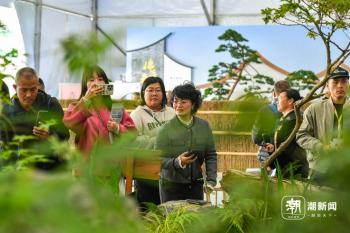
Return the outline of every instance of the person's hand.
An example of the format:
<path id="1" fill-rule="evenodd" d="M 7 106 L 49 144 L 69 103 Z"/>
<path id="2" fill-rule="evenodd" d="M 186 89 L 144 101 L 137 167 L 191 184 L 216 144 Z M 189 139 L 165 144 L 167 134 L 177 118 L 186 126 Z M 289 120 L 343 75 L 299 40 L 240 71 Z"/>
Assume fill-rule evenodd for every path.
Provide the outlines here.
<path id="1" fill-rule="evenodd" d="M 39 128 L 41 127 L 34 126 L 33 130 L 33 134 L 41 139 L 46 139 L 50 136 L 49 134 L 49 130 L 44 128 Z"/>
<path id="2" fill-rule="evenodd" d="M 205 184 L 203 188 L 205 193 L 209 194 L 214 191 L 214 187 L 211 185 L 207 183 L 206 186 Z"/>
<path id="3" fill-rule="evenodd" d="M 117 133 L 119 130 L 119 124 L 114 121 L 112 119 L 108 121 L 107 124 L 107 128 L 110 132 Z"/>
<path id="4" fill-rule="evenodd" d="M 272 153 L 274 150 L 274 145 L 269 143 L 266 143 L 264 147 L 267 152 Z"/>
<path id="5" fill-rule="evenodd" d="M 90 100 L 94 97 L 100 94 L 100 93 L 104 91 L 104 87 L 100 86 L 96 85 L 98 84 L 94 84 L 89 88 L 87 89 L 86 93 L 83 98 L 83 99 L 88 100 Z"/>
<path id="6" fill-rule="evenodd" d="M 189 154 L 189 152 L 183 152 L 179 157 L 179 159 L 181 163 L 182 166 L 185 166 L 192 163 L 196 160 L 197 160 L 197 156 L 194 154 Z"/>

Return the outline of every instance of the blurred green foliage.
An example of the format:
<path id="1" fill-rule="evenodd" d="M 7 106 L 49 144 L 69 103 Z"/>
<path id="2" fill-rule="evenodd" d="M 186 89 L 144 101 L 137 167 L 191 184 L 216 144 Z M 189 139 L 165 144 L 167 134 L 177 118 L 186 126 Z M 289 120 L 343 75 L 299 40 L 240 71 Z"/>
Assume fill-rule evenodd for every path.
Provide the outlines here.
<path id="1" fill-rule="evenodd" d="M 0 232 L 75 232 L 143 232 L 142 222 L 136 211 L 137 209 L 133 202 L 120 195 L 118 184 L 121 173 L 121 166 L 130 153 L 130 148 L 125 146 L 132 142 L 134 135 L 126 135 L 115 144 L 107 146 L 97 143 L 92 154 L 90 162 L 83 160 L 83 156 L 67 143 L 62 143 L 55 139 L 50 140 L 51 146 L 57 153 L 65 156 L 70 162 L 68 169 L 59 172 L 51 173 L 42 172 L 31 169 L 4 169 L 0 169 L 0 210 Z M 138 151 L 132 155 L 146 157 L 147 152 Z M 72 177 L 71 170 L 76 171 L 77 177 Z"/>
<path id="2" fill-rule="evenodd" d="M 98 36 L 98 33 L 90 33 L 85 36 L 79 35 L 72 35 L 62 41 L 61 45 L 64 52 L 64 59 L 67 64 L 69 71 L 73 73 L 78 73 L 84 70 L 92 67 L 99 64 L 103 57 L 103 56 L 111 46 L 112 44 L 108 38 Z"/>
<path id="3" fill-rule="evenodd" d="M 324 33 L 327 36 L 332 36 L 332 34 L 338 30 L 341 30 L 349 28 L 350 24 L 348 20 L 350 9 L 350 2 L 346 0 L 302 0 L 304 1 L 296 0 L 281 0 L 280 6 L 276 8 L 266 8 L 261 11 L 265 23 L 277 23 L 291 25 L 302 25 L 307 31 L 307 36 L 314 39 Z"/>
<path id="4" fill-rule="evenodd" d="M 54 139 L 50 140 L 50 147 L 69 161 L 67 169 L 63 171 L 49 174 L 31 169 L 28 165 L 32 163 L 32 159 L 43 159 L 32 151 L 21 151 L 24 159 L 33 155 L 28 161 L 20 160 L 15 165 L 0 168 L 0 233 L 16 233 L 85 232 L 186 232 L 210 233 L 221 232 L 282 232 L 286 233 L 305 232 L 348 232 L 350 216 L 346 209 L 350 204 L 349 193 L 350 185 L 348 181 L 350 162 L 350 128 L 346 125 L 344 146 L 337 151 L 326 153 L 322 156 L 322 165 L 327 173 L 327 181 L 334 190 L 320 191 L 312 191 L 309 184 L 302 184 L 292 179 L 288 185 L 283 185 L 280 179 L 272 183 L 265 175 L 259 180 L 252 180 L 243 177 L 226 181 L 226 189 L 230 197 L 222 208 L 215 207 L 196 212 L 190 212 L 185 209 L 180 209 L 165 215 L 156 209 L 144 216 L 138 215 L 136 206 L 131 199 L 121 196 L 118 184 L 126 159 L 131 157 L 144 158 L 152 156 L 152 151 L 131 150 L 135 135 L 131 134 L 118 138 L 114 144 L 108 146 L 98 141 L 88 161 L 84 160 L 82 155 L 71 145 Z M 308 200 L 337 202 L 337 217 L 313 218 L 309 217 L 299 221 L 284 220 L 281 216 L 281 198 L 286 195 L 301 195 Z M 97 41 L 97 36 L 93 36 L 85 40 L 73 35 L 62 43 L 66 52 L 65 58 L 69 65 L 71 71 L 77 71 L 89 65 L 96 64 L 108 47 L 107 43 Z M 218 52 L 228 51 L 234 59 L 242 59 L 249 62 L 257 62 L 254 51 L 245 45 L 246 40 L 236 33 L 231 32 L 221 40 L 227 41 L 232 39 L 238 43 L 220 46 Z M 236 102 L 227 104 L 224 110 L 255 111 L 264 103 L 253 94 L 247 96 Z M 232 70 L 240 63 L 236 62 L 229 64 L 221 64 L 211 72 L 218 74 L 220 68 Z M 242 116 L 239 127 L 244 127 L 252 122 L 253 116 Z M 219 99 L 229 92 L 224 90 L 224 86 L 215 86 L 212 93 L 218 92 Z M 10 158 L 15 151 L 6 150 L 0 154 L 2 160 Z M 13 143 L 22 143 L 31 138 L 18 136 Z M 242 57 L 237 48 L 249 52 L 253 57 Z M 259 77 L 257 83 L 271 82 L 263 77 Z M 247 91 L 253 92 L 257 90 L 248 87 Z M 75 171 L 76 176 L 72 176 L 71 170 Z M 253 79 L 247 79 L 247 84 Z"/>

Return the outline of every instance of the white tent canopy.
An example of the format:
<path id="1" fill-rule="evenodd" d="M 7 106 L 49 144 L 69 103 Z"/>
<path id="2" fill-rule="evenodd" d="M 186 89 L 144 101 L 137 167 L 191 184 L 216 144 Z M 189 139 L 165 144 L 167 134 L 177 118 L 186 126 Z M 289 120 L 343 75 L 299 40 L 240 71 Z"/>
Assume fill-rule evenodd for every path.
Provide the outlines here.
<path id="1" fill-rule="evenodd" d="M 87 33 L 95 29 L 102 35 L 110 35 L 116 47 L 110 50 L 105 56 L 105 60 L 102 65 L 108 74 L 119 75 L 118 73 L 125 72 L 126 60 L 125 54 L 126 46 L 126 35 L 128 27 L 198 26 L 219 25 L 254 25 L 263 24 L 260 13 L 261 8 L 278 6 L 279 1 L 274 0 L 149 0 L 30 0 L 0 0 L 0 6 L 12 7 L 16 9 L 22 32 L 26 53 L 28 54 L 27 61 L 28 66 L 34 67 L 46 84 L 48 93 L 58 96 L 58 83 L 72 81 L 75 77 L 70 77 L 63 60 L 63 53 L 60 47 L 60 41 L 73 33 Z M 113 32 L 118 32 L 118 38 L 112 37 Z"/>

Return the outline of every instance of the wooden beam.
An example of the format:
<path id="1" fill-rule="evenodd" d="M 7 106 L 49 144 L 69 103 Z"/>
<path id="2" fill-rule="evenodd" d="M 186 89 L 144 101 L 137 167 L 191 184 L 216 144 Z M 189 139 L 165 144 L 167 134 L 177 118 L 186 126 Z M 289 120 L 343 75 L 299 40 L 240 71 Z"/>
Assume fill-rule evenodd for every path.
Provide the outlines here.
<path id="1" fill-rule="evenodd" d="M 224 135 L 239 136 L 250 136 L 251 134 L 251 132 L 245 132 L 229 131 L 212 131 L 213 133 L 213 135 Z"/>

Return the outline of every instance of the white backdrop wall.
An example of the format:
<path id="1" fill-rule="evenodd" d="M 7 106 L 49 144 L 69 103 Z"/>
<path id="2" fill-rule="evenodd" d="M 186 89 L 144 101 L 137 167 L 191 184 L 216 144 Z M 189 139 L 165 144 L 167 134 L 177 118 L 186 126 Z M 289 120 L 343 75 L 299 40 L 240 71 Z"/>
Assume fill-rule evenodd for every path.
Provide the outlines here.
<path id="1" fill-rule="evenodd" d="M 200 0 L 97 0 L 97 7 L 98 25 L 103 30 L 111 35 L 119 34 L 113 39 L 124 52 L 126 48 L 126 33 L 128 27 L 193 26 L 208 26 L 208 21 L 206 17 Z M 58 82 L 79 80 L 79 77 L 72 77 L 68 74 L 67 69 L 62 60 L 63 53 L 60 49 L 60 41 L 72 33 L 79 33 L 83 34 L 93 29 L 92 18 L 92 7 L 95 0 L 42 0 L 42 18 L 40 54 L 40 66 L 38 73 L 45 81 L 48 93 L 58 96 Z M 209 13 L 213 11 L 212 6 L 214 1 L 215 9 L 215 24 L 220 25 L 262 24 L 260 9 L 277 5 L 279 1 L 275 0 L 204 0 Z M 35 15 L 35 3 L 39 3 L 39 0 L 0 0 L 0 6 L 15 6 L 19 19 L 24 40 L 26 52 L 28 56 L 27 64 L 35 68 L 34 53 Z M 116 80 L 125 69 L 126 63 L 124 54 L 116 48 L 112 48 L 105 56 L 105 60 L 101 62 L 101 66 L 105 69 L 109 77 Z"/>
<path id="2" fill-rule="evenodd" d="M 33 67 L 34 67 L 35 64 L 34 59 L 34 44 L 35 22 L 35 8 L 33 4 L 25 3 L 21 2 L 17 2 L 13 5 L 15 6 L 21 28 L 24 44 L 27 56 L 27 65 Z"/>
<path id="3" fill-rule="evenodd" d="M 71 33 L 79 32 L 82 34 L 88 33 L 91 27 L 91 22 L 89 19 L 78 16 L 63 14 L 59 12 L 44 8 L 42 16 L 44 20 L 42 20 L 40 55 L 40 70 L 39 74 L 44 81 L 46 85 L 48 92 L 54 96 L 58 96 L 58 83 L 62 82 L 79 81 L 79 77 L 71 77 L 63 60 L 63 51 L 61 48 L 61 41 Z"/>

